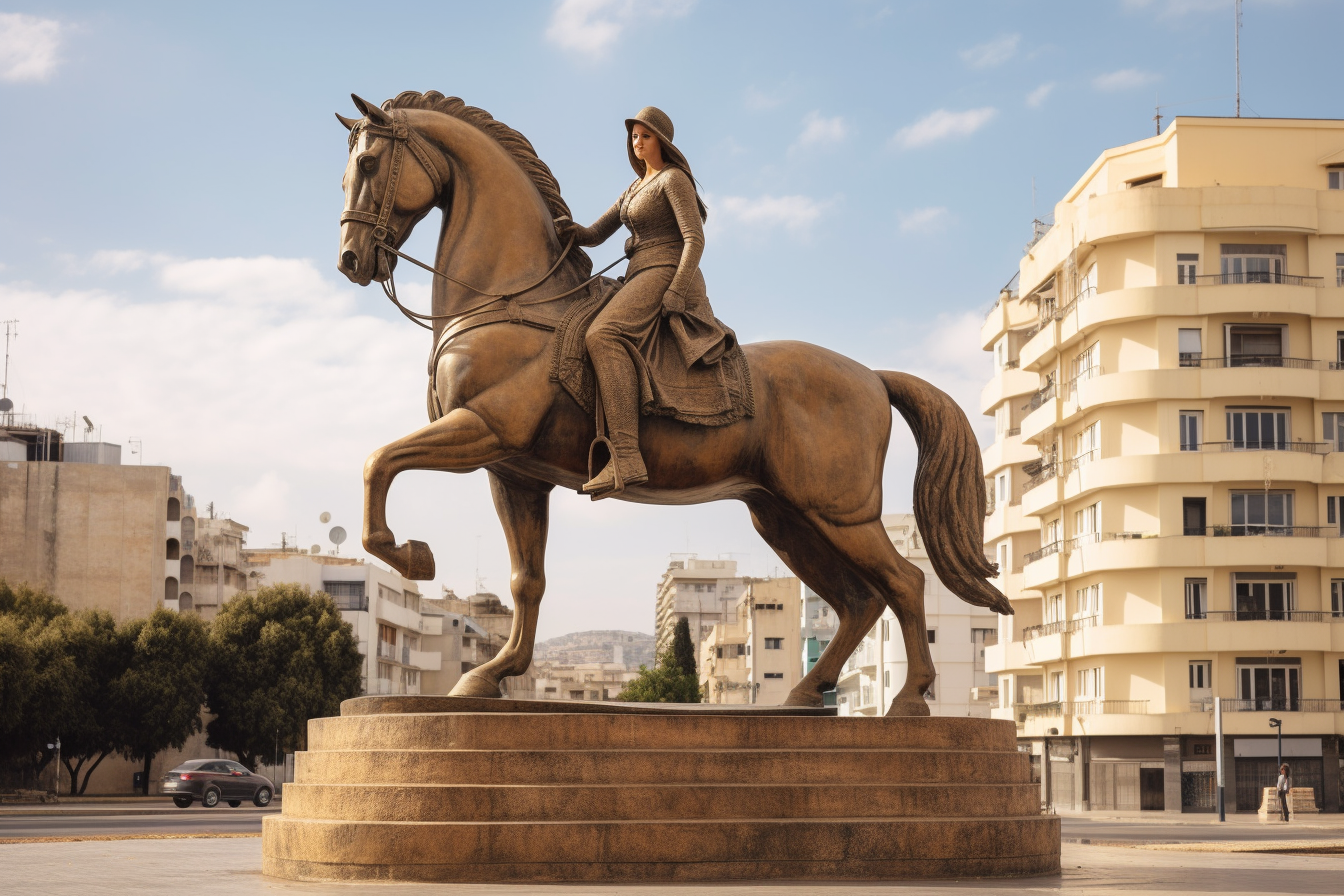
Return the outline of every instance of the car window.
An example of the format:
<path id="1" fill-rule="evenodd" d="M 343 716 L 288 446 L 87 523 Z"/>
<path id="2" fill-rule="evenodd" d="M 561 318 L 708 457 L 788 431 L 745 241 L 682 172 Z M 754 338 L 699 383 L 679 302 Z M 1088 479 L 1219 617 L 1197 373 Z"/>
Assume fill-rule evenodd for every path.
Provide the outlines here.
<path id="1" fill-rule="evenodd" d="M 202 772 L 213 773 L 227 773 L 227 768 L 224 762 L 210 762 L 203 765 L 200 769 Z"/>
<path id="2" fill-rule="evenodd" d="M 227 762 L 226 765 L 231 772 L 240 772 L 244 774 L 250 774 L 246 768 L 246 767 L 236 762 Z"/>

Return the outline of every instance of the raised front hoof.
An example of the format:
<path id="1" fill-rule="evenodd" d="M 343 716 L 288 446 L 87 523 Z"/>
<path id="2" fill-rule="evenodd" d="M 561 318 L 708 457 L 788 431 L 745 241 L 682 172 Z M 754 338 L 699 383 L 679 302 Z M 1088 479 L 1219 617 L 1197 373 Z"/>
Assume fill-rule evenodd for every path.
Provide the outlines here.
<path id="1" fill-rule="evenodd" d="M 462 677 L 452 689 L 447 696 L 453 696 L 483 698 L 500 698 L 504 696 L 501 686 L 492 682 L 482 676 L 470 673 Z"/>
<path id="2" fill-rule="evenodd" d="M 925 700 L 921 697 L 916 696 L 905 698 L 897 697 L 892 702 L 885 715 L 889 717 L 926 717 L 932 714 Z"/>
<path id="3" fill-rule="evenodd" d="M 782 705 L 786 706 L 809 707 L 820 707 L 824 705 L 824 699 L 821 693 L 810 689 L 802 690 L 796 688 L 791 691 Z"/>
<path id="4" fill-rule="evenodd" d="M 417 581 L 427 581 L 435 578 L 435 562 L 433 554 L 429 546 L 425 542 L 410 540 L 398 550 L 405 560 L 405 569 L 402 573 L 406 578 Z"/>

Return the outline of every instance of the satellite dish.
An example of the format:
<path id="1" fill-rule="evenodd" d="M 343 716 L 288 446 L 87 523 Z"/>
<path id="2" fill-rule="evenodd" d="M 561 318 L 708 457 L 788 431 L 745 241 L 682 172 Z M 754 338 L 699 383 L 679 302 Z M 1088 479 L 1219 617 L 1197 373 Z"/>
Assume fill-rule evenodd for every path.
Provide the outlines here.
<path id="1" fill-rule="evenodd" d="M 321 553 L 321 546 L 317 544 L 313 544 L 310 548 L 310 554 L 316 555 Z"/>
<path id="2" fill-rule="evenodd" d="M 328 512 L 322 512 L 319 517 L 319 521 L 324 524 L 330 522 L 331 518 L 331 514 Z"/>
<path id="3" fill-rule="evenodd" d="M 12 400 L 7 398 L 0 398 L 0 412 L 4 412 L 6 413 L 12 411 L 14 405 Z"/>
<path id="4" fill-rule="evenodd" d="M 347 534 L 343 527 L 337 526 L 331 529 L 329 533 L 329 540 L 334 544 L 339 546 L 346 540 Z"/>

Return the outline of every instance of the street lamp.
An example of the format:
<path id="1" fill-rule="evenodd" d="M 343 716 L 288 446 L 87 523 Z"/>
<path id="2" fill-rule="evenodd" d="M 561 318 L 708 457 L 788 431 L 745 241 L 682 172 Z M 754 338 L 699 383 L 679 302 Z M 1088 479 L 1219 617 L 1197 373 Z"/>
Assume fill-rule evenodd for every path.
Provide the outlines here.
<path id="1" fill-rule="evenodd" d="M 1281 769 L 1283 764 L 1282 741 L 1282 721 L 1277 718 L 1269 718 L 1269 726 L 1277 731 L 1277 752 L 1278 760 L 1276 770 L 1276 776 Z"/>

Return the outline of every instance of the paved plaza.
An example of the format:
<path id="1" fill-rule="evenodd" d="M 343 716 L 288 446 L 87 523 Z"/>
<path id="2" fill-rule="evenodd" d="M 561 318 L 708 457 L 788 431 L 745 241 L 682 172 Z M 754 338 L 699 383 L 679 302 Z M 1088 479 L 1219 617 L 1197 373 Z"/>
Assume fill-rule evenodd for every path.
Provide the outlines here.
<path id="1" fill-rule="evenodd" d="M 1339 894 L 1344 876 L 1344 855 L 1291 855 L 1194 851 L 1182 848 L 1106 847 L 1066 843 L 1063 848 L 1064 871 L 1061 876 L 1003 881 L 955 881 L 877 884 L 723 884 L 620 886 L 565 885 L 305 884 L 267 879 L 261 875 L 261 839 L 249 838 L 142 839 L 0 845 L 3 890 L 12 896 L 50 896 L 59 893 L 177 896 L 186 888 L 195 896 L 237 896 L 260 893 L 420 896 L 434 894 L 551 894 L 575 896 L 592 893 L 652 896 L 707 889 L 723 896 L 759 896 L 818 892 L 826 894 L 943 894 L 960 890 L 993 893 L 1089 894 L 1237 894 Z"/>

